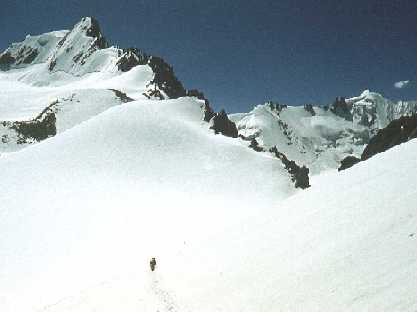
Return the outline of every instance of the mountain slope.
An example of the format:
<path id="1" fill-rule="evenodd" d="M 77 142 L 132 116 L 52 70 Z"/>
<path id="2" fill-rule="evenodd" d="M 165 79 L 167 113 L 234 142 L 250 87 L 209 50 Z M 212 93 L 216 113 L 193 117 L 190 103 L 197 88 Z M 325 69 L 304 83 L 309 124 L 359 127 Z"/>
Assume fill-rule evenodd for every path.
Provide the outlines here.
<path id="1" fill-rule="evenodd" d="M 19 123 L 32 122 L 45 110 L 53 106 L 52 112 L 56 121 L 56 134 L 61 132 L 104 111 L 112 106 L 118 105 L 129 99 L 162 99 L 183 97 L 187 94 L 180 81 L 176 78 L 172 68 L 161 58 L 148 55 L 137 49 L 121 49 L 109 46 L 101 32 L 99 24 L 94 18 L 85 17 L 70 30 L 58 31 L 35 36 L 28 35 L 24 41 L 13 44 L 0 55 L 0 152 L 15 151 L 37 141 L 36 137 L 25 137 L 16 130 Z"/>
<path id="2" fill-rule="evenodd" d="M 339 167 L 342 160 L 347 156 L 351 155 L 359 157 L 371 138 L 375 136 L 379 129 L 386 127 L 390 122 L 403 116 L 410 116 L 417 113 L 417 101 L 406 102 L 402 101 L 395 103 L 385 98 L 380 94 L 366 90 L 360 96 L 347 99 L 339 98 L 329 107 L 315 107 L 308 105 L 301 107 L 295 107 L 277 104 L 270 102 L 255 107 L 251 112 L 244 114 L 232 114 L 231 119 L 236 122 L 240 135 L 250 139 L 255 138 L 261 146 L 267 149 L 276 146 L 282 152 L 298 163 L 309 167 L 314 175 L 328 169 L 334 169 Z"/>
<path id="3" fill-rule="evenodd" d="M 333 172 L 314 177 L 311 189 L 293 194 L 281 162 L 265 154 L 254 152 L 232 139 L 214 135 L 200 119 L 202 101 L 183 99 L 152 103 L 134 102 L 114 108 L 62 134 L 19 152 L 0 157 L 0 166 L 3 173 L 0 218 L 1 234 L 0 281 L 2 311 L 31 310 L 59 311 L 112 310 L 137 311 L 231 311 L 274 311 L 278 310 L 323 311 L 414 311 L 417 307 L 415 296 L 416 225 L 415 206 L 417 199 L 415 173 L 417 144 L 415 140 L 405 143 L 341 173 Z M 157 269 L 152 274 L 147 263 L 152 256 L 157 258 Z M 385 164 L 394 164 L 400 156 L 402 161 L 391 168 Z"/>
<path id="4" fill-rule="evenodd" d="M 272 103 L 257 106 L 252 112 L 230 116 L 237 124 L 237 129 L 224 111 L 215 114 L 201 92 L 185 90 L 170 66 L 160 58 L 147 55 L 138 49 L 109 47 L 95 19 L 83 18 L 72 30 L 27 37 L 23 42 L 14 44 L 0 56 L 0 189 L 0 308 L 2 312 L 29 311 L 293 311 L 416 311 L 417 305 L 415 295 L 417 239 L 417 182 L 415 178 L 417 143 L 415 139 L 380 153 L 344 172 L 321 172 L 336 167 L 344 156 L 361 153 L 368 141 L 379 140 L 375 133 L 393 118 L 416 113 L 417 102 L 392 103 L 378 94 L 367 91 L 352 99 L 339 98 L 329 107 L 289 107 Z M 296 192 L 290 180 L 295 167 L 308 174 L 308 168 L 301 168 L 290 160 L 309 166 L 315 175 L 308 190 Z M 394 141 L 409 140 L 414 134 L 414 120 L 403 134 L 397 135 L 404 125 L 395 121 Z M 156 271 L 150 271 L 149 260 L 156 257 Z"/>
<path id="5" fill-rule="evenodd" d="M 203 101 L 186 98 L 178 100 L 156 101 L 145 100 L 129 103 L 113 108 L 59 135 L 16 153 L 3 154 L 0 158 L 1 180 L 0 239 L 1 311 L 41 309 L 68 295 L 75 295 L 82 289 L 133 272 L 146 275 L 148 258 L 155 255 L 161 263 L 177 256 L 188 244 L 193 245 L 221 230 L 255 213 L 252 208 L 258 206 L 256 213 L 260 213 L 275 201 L 286 197 L 293 192 L 288 175 L 279 161 L 271 156 L 256 153 L 235 140 L 214 134 L 201 119 Z"/>
<path id="6" fill-rule="evenodd" d="M 99 72 L 114 76 L 127 72 L 139 65 L 149 68 L 153 74 L 152 78 L 147 81 L 145 88 L 137 86 L 145 90 L 144 95 L 149 98 L 177 98 L 186 95 L 186 91 L 181 83 L 176 77 L 171 66 L 161 58 L 145 54 L 137 48 L 120 49 L 113 46 L 109 47 L 106 40 L 101 32 L 98 21 L 91 17 L 85 17 L 73 27 L 71 31 L 66 30 L 48 33 L 33 37 L 28 35 L 24 41 L 18 43 L 14 43 L 0 55 L 0 70 L 7 71 L 19 69 L 31 69 L 18 79 L 28 84 L 38 86 L 46 86 L 55 85 L 60 81 L 65 84 L 80 77 Z"/>

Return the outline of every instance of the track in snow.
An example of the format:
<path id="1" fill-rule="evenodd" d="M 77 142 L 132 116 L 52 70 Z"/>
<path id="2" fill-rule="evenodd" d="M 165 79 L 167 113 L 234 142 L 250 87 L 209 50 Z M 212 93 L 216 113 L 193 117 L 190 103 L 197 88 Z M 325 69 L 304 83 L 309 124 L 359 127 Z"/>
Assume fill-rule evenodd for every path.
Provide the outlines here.
<path id="1" fill-rule="evenodd" d="M 174 297 L 166 290 L 162 287 L 160 281 L 154 276 L 151 287 L 152 291 L 155 295 L 157 299 L 162 305 L 165 311 L 174 312 L 180 311 L 179 310 L 179 308 L 175 301 Z M 159 312 L 163 312 L 158 310 L 157 310 Z"/>

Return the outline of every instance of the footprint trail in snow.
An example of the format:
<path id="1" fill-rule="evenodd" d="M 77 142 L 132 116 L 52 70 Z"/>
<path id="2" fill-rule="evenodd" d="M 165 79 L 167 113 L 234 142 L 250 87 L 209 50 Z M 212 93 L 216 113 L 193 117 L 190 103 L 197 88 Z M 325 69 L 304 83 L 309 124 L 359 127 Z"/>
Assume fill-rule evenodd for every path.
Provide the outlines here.
<path id="1" fill-rule="evenodd" d="M 152 282 L 152 291 L 155 295 L 157 299 L 161 304 L 163 309 L 165 310 L 160 311 L 159 309 L 158 312 L 162 312 L 166 311 L 171 312 L 175 312 L 180 311 L 178 306 L 175 301 L 173 296 L 166 290 L 164 290 L 156 276 L 154 276 Z"/>

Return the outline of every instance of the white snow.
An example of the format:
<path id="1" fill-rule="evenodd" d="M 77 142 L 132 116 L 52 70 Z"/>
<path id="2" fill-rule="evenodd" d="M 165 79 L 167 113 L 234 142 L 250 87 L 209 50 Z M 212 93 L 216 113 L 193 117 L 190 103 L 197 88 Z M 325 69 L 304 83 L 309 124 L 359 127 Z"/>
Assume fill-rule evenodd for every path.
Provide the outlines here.
<path id="1" fill-rule="evenodd" d="M 38 36 L 29 36 L 21 43 L 12 45 L 11 54 L 25 46 L 36 48 L 41 52 L 31 66 L 20 65 L 0 74 L 0 121 L 31 120 L 50 104 L 55 102 L 57 135 L 34 145 L 0 144 L 0 312 L 31 311 L 38 312 L 139 311 L 416 311 L 417 261 L 417 192 L 416 167 L 417 139 L 400 145 L 342 172 L 324 171 L 336 167 L 345 155 L 361 153 L 365 143 L 360 138 L 385 125 L 391 120 L 415 112 L 417 102 L 392 102 L 369 90 L 346 101 L 353 106 L 353 122 L 349 122 L 319 107 L 314 107 L 314 117 L 302 107 L 288 107 L 279 112 L 268 105 L 258 105 L 252 112 L 232 115 L 242 135 L 253 138 L 267 148 L 275 145 L 291 159 L 309 166 L 314 175 L 309 190 L 296 191 L 280 161 L 268 153 L 258 153 L 248 148 L 246 141 L 215 135 L 201 119 L 204 102 L 193 98 L 158 101 L 148 100 L 143 95 L 154 74 L 148 65 L 137 66 L 124 74 L 115 70 L 118 50 L 114 48 L 95 51 L 82 66 L 75 65 L 70 59 L 93 42 L 81 31 L 92 21 L 85 19 L 68 35 L 69 45 L 58 51 L 53 48 L 69 31 L 54 32 Z M 61 57 L 54 72 L 47 71 L 52 51 Z M 136 101 L 124 104 L 110 89 L 120 90 Z M 0 124 L 0 135 L 17 140 L 16 133 Z M 362 117 L 378 119 L 370 129 L 358 123 Z M 150 272 L 149 259 L 157 257 L 156 271 Z"/>
<path id="2" fill-rule="evenodd" d="M 158 311 L 415 311 L 417 304 L 415 297 L 417 249 L 417 218 L 415 211 L 417 200 L 417 182 L 415 178 L 417 140 L 401 145 L 341 173 L 332 172 L 314 177 L 311 189 L 294 194 L 280 162 L 266 154 L 254 152 L 232 139 L 214 135 L 201 120 L 201 102 L 185 98 L 166 101 L 139 101 L 115 107 L 60 135 L 16 153 L 6 154 L 0 158 L 1 179 L 0 242 L 0 305 L 2 311 Z M 148 260 L 156 256 L 158 264 L 156 272 L 149 271 Z"/>
<path id="3" fill-rule="evenodd" d="M 357 155 L 361 154 L 365 144 L 358 144 L 355 140 L 355 136 L 358 136 L 367 131 L 364 127 L 349 122 L 319 107 L 314 107 L 315 115 L 314 117 L 302 107 L 294 107 L 290 106 L 279 112 L 270 108 L 269 104 L 257 105 L 252 111 L 246 114 L 235 114 L 231 115 L 231 119 L 237 123 L 239 133 L 247 137 L 255 137 L 260 144 L 268 149 L 273 146 L 277 146 L 278 150 L 284 153 L 288 158 L 297 162 L 298 164 L 307 165 L 313 174 L 317 174 L 325 170 L 337 168 L 344 157 L 353 153 Z"/>
<path id="4" fill-rule="evenodd" d="M 417 101 L 403 101 L 393 102 L 385 98 L 381 94 L 365 90 L 357 97 L 346 99 L 346 103 L 352 106 L 352 121 L 348 121 L 321 107 L 313 107 L 315 114 L 314 116 L 302 107 L 287 106 L 279 112 L 268 103 L 256 106 L 251 112 L 244 114 L 232 114 L 231 119 L 237 123 L 239 134 L 251 138 L 256 138 L 259 144 L 267 149 L 276 145 L 278 149 L 291 159 L 310 168 L 311 174 L 318 174 L 327 170 L 338 168 L 342 159 L 349 155 L 360 157 L 370 138 L 376 134 L 378 130 L 387 126 L 390 122 L 403 116 L 411 115 L 417 112 Z"/>
<path id="5" fill-rule="evenodd" d="M 181 275 L 187 271 L 186 261 L 183 257 L 189 248 L 198 250 L 206 240 L 252 216 L 268 214 L 276 201 L 283 199 L 293 192 L 288 175 L 278 160 L 270 156 L 256 153 L 232 139 L 213 134 L 201 120 L 201 101 L 186 98 L 178 100 L 134 102 L 115 107 L 59 135 L 16 153 L 3 154 L 0 158 L 1 178 L 0 241 L 0 275 L 1 311 L 42 309 L 64 298 L 74 296 L 79 300 L 79 291 L 85 289 L 101 292 L 101 284 L 120 279 L 129 283 L 139 283 L 138 288 L 126 289 L 126 295 L 140 311 L 153 302 L 155 294 L 149 287 L 160 287 L 148 272 L 148 257 L 156 256 L 163 272 L 164 265 L 170 267 L 175 263 L 179 266 L 169 274 Z M 79 309 L 90 309 L 90 305 L 100 304 L 93 298 L 87 300 L 86 306 L 80 305 Z M 202 263 L 201 274 L 209 274 L 211 270 Z M 120 298 L 116 295 L 108 300 L 119 302 Z M 135 300 L 142 297 L 142 303 Z"/>
<path id="6" fill-rule="evenodd" d="M 36 36 L 27 35 L 25 39 L 22 42 L 14 43 L 7 49 L 3 53 L 10 53 L 11 57 L 16 57 L 20 53 L 26 49 L 36 49 L 38 53 L 36 57 L 31 64 L 35 64 L 44 63 L 51 57 L 53 50 L 57 44 L 68 32 L 67 30 L 55 31 Z M 18 64 L 16 67 L 20 68 L 28 66 L 30 64 Z"/>

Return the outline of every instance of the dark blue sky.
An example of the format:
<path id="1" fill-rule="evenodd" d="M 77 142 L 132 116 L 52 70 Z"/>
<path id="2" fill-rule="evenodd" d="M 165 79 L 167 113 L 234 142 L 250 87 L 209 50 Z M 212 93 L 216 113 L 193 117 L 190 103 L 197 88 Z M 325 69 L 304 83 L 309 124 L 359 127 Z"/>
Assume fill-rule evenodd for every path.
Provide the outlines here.
<path id="1" fill-rule="evenodd" d="M 177 75 L 187 88 L 197 88 L 203 91 L 216 108 L 224 107 L 230 112 L 247 111 L 254 105 L 270 99 L 293 105 L 308 103 L 328 104 L 337 96 L 353 96 L 368 88 L 394 99 L 417 99 L 417 84 L 411 83 L 408 88 L 398 89 L 393 87 L 394 82 L 402 80 L 417 80 L 417 1 L 355 0 L 324 1 L 266 0 L 249 1 L 245 0 L 116 0 L 84 1 L 76 0 L 0 0 L 0 50 L 6 49 L 10 42 L 22 40 L 27 33 L 36 34 L 52 30 L 69 29 L 83 16 L 94 16 L 99 20 L 104 34 L 111 43 L 122 47 L 135 46 L 148 53 L 160 56 L 173 65 Z"/>

